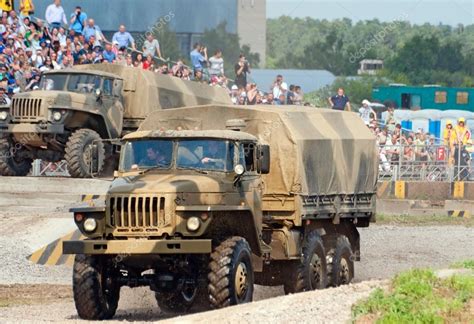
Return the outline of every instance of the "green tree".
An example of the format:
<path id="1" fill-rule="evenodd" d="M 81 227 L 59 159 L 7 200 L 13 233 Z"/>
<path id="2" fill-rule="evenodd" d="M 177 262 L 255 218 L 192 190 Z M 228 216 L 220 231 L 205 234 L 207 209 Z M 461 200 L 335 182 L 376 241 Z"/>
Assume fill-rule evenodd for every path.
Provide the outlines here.
<path id="1" fill-rule="evenodd" d="M 426 71 L 434 70 L 438 61 L 438 53 L 440 49 L 439 39 L 435 36 L 427 37 L 419 35 L 416 35 L 407 42 L 396 54 L 393 59 L 388 61 L 386 65 L 388 69 L 394 71 L 408 75 L 411 80 L 421 80 L 425 78 L 424 73 Z"/>
<path id="2" fill-rule="evenodd" d="M 474 25 L 452 27 L 448 25 L 433 25 L 429 24 L 413 25 L 405 21 L 381 22 L 375 19 L 353 23 L 348 19 L 324 20 L 283 17 L 267 20 L 267 58 L 266 67 L 271 68 L 319 68 L 326 69 L 338 75 L 355 75 L 358 67 L 358 60 L 367 59 L 384 59 L 386 69 L 385 75 L 396 81 L 415 85 L 431 83 L 436 83 L 454 86 L 471 84 L 474 73 Z"/>

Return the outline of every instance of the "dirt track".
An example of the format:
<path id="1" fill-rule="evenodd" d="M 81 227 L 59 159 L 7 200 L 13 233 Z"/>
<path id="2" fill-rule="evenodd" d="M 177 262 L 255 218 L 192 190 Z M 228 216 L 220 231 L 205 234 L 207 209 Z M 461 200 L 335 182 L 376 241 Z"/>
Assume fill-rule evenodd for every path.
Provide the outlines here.
<path id="1" fill-rule="evenodd" d="M 182 322 L 285 322 L 296 319 L 301 322 L 343 322 L 350 319 L 350 305 L 367 294 L 381 282 L 367 282 L 367 280 L 386 279 L 403 270 L 414 267 L 429 267 L 440 268 L 448 266 L 455 261 L 472 258 L 472 243 L 474 239 L 473 227 L 455 226 L 404 226 L 394 225 L 377 225 L 361 230 L 362 261 L 356 264 L 356 272 L 355 285 L 297 295 L 282 297 L 283 292 L 281 287 L 256 287 L 254 299 L 262 302 L 241 306 L 212 313 L 202 313 L 183 318 L 173 318 Z M 70 288 L 71 276 L 71 269 L 65 266 L 55 267 L 47 267 L 30 264 L 25 258 L 37 248 L 70 231 L 73 227 L 66 207 L 75 196 L 65 191 L 72 190 L 70 185 L 59 181 L 50 186 L 56 193 L 48 193 L 55 197 L 55 203 L 44 206 L 35 197 L 41 189 L 24 186 L 25 194 L 17 199 L 14 204 L 8 204 L 8 199 L 0 192 L 0 322 L 41 321 L 77 321 Z M 166 319 L 169 315 L 161 313 L 151 293 L 146 289 L 132 289 L 123 288 L 116 320 L 143 321 Z M 39 204 L 42 208 L 34 208 Z M 5 203 L 2 208 L 2 198 Z"/>

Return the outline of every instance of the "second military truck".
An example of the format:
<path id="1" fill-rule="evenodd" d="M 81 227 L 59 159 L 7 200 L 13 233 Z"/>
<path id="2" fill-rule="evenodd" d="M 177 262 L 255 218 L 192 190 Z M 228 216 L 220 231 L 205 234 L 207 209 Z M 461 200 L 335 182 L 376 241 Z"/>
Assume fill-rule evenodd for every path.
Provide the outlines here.
<path id="1" fill-rule="evenodd" d="M 205 106 L 153 112 L 137 131 L 124 137 L 119 169 L 107 193 L 105 203 L 97 202 L 73 209 L 75 224 L 88 239 L 64 242 L 63 253 L 76 254 L 73 275 L 74 300 L 79 316 L 85 319 L 105 319 L 113 317 L 117 308 L 121 286 L 148 286 L 154 291 L 160 309 L 173 312 L 184 312 L 194 305 L 218 308 L 252 301 L 253 285 L 283 285 L 286 293 L 294 293 L 349 283 L 354 275 L 354 261 L 360 258 L 360 249 L 358 227 L 367 227 L 375 218 L 375 203 L 378 166 L 375 138 L 357 115 L 346 112 L 290 106 L 266 107 Z"/>
<path id="2" fill-rule="evenodd" d="M 9 176 L 24 176 L 28 174 L 34 159 L 56 162 L 65 159 L 71 176 L 78 178 L 91 177 L 90 162 L 91 150 L 100 151 L 98 172 L 102 170 L 105 159 L 113 159 L 113 146 L 101 140 L 119 139 L 127 133 L 136 130 L 149 113 L 156 110 L 207 104 L 230 104 L 230 99 L 225 89 L 182 80 L 175 77 L 158 74 L 141 69 L 113 64 L 80 65 L 72 69 L 46 72 L 42 76 L 39 90 L 17 94 L 13 98 L 10 106 L 0 107 L 0 175 Z"/>

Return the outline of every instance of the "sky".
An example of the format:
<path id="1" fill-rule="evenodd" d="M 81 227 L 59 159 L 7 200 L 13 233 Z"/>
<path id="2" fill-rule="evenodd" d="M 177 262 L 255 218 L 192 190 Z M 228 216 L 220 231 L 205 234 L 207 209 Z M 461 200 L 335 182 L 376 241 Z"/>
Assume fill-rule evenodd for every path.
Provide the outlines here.
<path id="1" fill-rule="evenodd" d="M 267 0 L 267 18 L 274 18 L 283 15 L 288 15 L 294 17 L 310 17 L 318 19 L 326 19 L 331 20 L 346 17 L 355 21 L 371 19 L 377 18 L 381 21 L 393 21 L 401 17 L 415 24 L 421 24 L 426 23 L 437 24 L 441 23 L 456 26 L 454 25 L 462 24 L 466 25 L 474 23 L 474 0 L 376 0 L 369 1 L 363 0 L 292 0 Z"/>

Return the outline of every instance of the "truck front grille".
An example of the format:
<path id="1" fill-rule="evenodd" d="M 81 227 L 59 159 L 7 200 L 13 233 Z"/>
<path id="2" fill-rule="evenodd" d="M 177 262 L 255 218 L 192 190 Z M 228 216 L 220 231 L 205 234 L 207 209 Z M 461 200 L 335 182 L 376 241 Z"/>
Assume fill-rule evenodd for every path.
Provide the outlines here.
<path id="1" fill-rule="evenodd" d="M 41 116 L 41 111 L 42 99 L 17 98 L 13 98 L 11 105 L 10 113 L 14 119 L 32 120 L 36 119 Z"/>
<path id="2" fill-rule="evenodd" d="M 113 227 L 120 232 L 153 232 L 158 230 L 171 224 L 170 216 L 166 214 L 166 201 L 165 197 L 147 196 L 112 196 L 109 201 L 109 225 Z"/>

